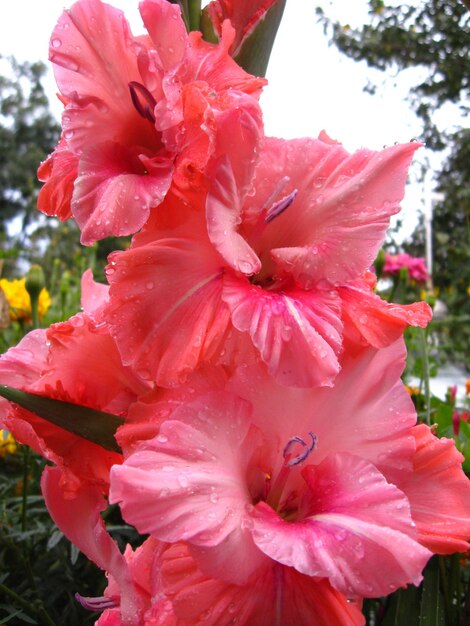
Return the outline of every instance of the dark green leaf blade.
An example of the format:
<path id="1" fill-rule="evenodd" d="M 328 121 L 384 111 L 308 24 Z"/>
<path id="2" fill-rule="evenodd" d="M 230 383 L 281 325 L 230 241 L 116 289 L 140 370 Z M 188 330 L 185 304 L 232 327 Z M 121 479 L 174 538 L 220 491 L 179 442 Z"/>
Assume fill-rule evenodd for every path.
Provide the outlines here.
<path id="1" fill-rule="evenodd" d="M 4 385 L 0 385 L 0 396 L 12 402 L 57 426 L 97 444 L 110 451 L 122 452 L 114 437 L 117 428 L 124 423 L 123 419 L 117 416 L 87 407 L 23 391 Z"/>
<path id="2" fill-rule="evenodd" d="M 238 54 L 235 59 L 238 64 L 249 73 L 261 77 L 265 76 L 271 52 L 274 42 L 282 17 L 286 2 L 286 0 L 278 0 L 269 10 L 266 14 L 265 18 L 260 22 L 252 33 L 243 44 Z"/>

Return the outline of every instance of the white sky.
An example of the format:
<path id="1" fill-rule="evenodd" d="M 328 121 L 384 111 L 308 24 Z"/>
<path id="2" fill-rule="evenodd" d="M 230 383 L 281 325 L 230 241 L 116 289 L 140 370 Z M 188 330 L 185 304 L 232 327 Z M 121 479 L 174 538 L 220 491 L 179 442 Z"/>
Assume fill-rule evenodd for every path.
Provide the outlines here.
<path id="1" fill-rule="evenodd" d="M 348 150 L 352 151 L 362 146 L 377 149 L 397 141 L 404 142 L 419 136 L 420 126 L 404 99 L 413 76 L 408 73 L 400 79 L 400 87 L 395 86 L 393 78 L 373 97 L 362 91 L 368 76 L 382 83 L 386 78 L 384 74 L 371 70 L 364 64 L 351 61 L 329 45 L 315 14 L 315 4 L 322 4 L 327 11 L 333 11 L 327 0 L 288 0 L 268 70 L 269 83 L 261 100 L 265 118 L 266 133 L 287 138 L 317 135 L 324 128 L 330 136 L 345 144 Z M 0 0 L 0 55 L 14 55 L 19 60 L 47 60 L 49 37 L 63 8 L 72 5 L 71 0 L 16 0 L 12 1 Z M 352 25 L 361 23 L 361 17 L 366 15 L 367 0 L 334 0 L 334 14 Z M 417 209 L 421 208 L 422 188 L 410 184 L 403 206 L 402 217 L 406 225 L 405 231 L 409 234 L 416 223 Z M 142 30 L 137 0 L 110 0 L 110 4 L 124 10 L 135 34 Z M 54 98 L 55 84 L 51 72 L 45 85 L 58 116 L 62 107 Z M 421 162 L 427 157 L 423 148 L 418 157 Z"/>

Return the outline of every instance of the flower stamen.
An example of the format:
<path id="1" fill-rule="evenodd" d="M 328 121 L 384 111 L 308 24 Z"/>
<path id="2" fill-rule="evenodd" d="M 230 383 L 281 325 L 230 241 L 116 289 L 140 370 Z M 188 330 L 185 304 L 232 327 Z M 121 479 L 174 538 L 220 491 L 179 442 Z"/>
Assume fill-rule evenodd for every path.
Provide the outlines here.
<path id="1" fill-rule="evenodd" d="M 82 596 L 78 593 L 75 593 L 75 599 L 86 609 L 92 611 L 101 611 L 112 608 L 117 608 L 120 604 L 119 597 L 107 597 L 103 596 L 99 597 L 86 597 Z"/>
<path id="2" fill-rule="evenodd" d="M 292 437 L 287 443 L 283 450 L 283 454 L 285 461 L 285 467 L 292 467 L 298 465 L 304 461 L 310 454 L 314 449 L 317 443 L 317 436 L 311 432 L 308 432 L 311 439 L 311 443 L 307 444 L 301 437 L 297 436 Z M 299 444 L 303 446 L 304 450 L 296 456 L 292 457 L 290 455 L 290 451 L 295 444 Z"/>
<path id="3" fill-rule="evenodd" d="M 265 220 L 266 223 L 270 223 L 272 221 L 281 214 L 292 204 L 296 197 L 298 190 L 294 189 L 292 192 L 285 196 L 281 199 L 273 203 L 266 213 Z"/>
<path id="4" fill-rule="evenodd" d="M 133 105 L 139 114 L 140 115 L 152 123 L 155 123 L 154 109 L 157 103 L 154 97 L 146 87 L 137 81 L 130 81 L 128 84 Z"/>

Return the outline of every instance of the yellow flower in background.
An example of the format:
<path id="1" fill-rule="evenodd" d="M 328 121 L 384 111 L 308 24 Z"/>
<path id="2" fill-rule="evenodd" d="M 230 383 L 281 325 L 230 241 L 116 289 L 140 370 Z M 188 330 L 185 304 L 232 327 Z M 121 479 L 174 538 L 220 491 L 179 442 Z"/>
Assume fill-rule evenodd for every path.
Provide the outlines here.
<path id="1" fill-rule="evenodd" d="M 12 435 L 8 431 L 0 429 L 0 458 L 16 452 L 17 448 L 17 444 L 15 440 Z"/>
<path id="2" fill-rule="evenodd" d="M 407 391 L 410 396 L 416 396 L 420 395 L 420 390 L 418 387 L 405 385 L 405 387 Z"/>
<path id="3" fill-rule="evenodd" d="M 31 320 L 31 300 L 25 286 L 26 278 L 10 280 L 6 279 L 0 279 L 0 287 L 3 291 L 10 305 L 10 318 L 13 320 Z M 39 294 L 38 309 L 39 318 L 42 318 L 47 312 L 51 303 L 50 295 L 44 287 Z"/>

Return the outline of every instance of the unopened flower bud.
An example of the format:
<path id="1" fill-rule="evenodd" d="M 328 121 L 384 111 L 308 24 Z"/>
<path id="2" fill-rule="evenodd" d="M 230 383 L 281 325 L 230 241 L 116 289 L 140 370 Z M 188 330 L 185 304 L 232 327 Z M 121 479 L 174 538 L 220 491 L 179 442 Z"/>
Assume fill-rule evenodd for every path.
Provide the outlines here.
<path id="1" fill-rule="evenodd" d="M 38 300 L 40 292 L 45 286 L 45 279 L 44 272 L 41 266 L 37 265 L 32 265 L 29 270 L 26 276 L 26 280 L 25 285 L 26 289 L 30 296 L 32 302 L 34 300 Z"/>

